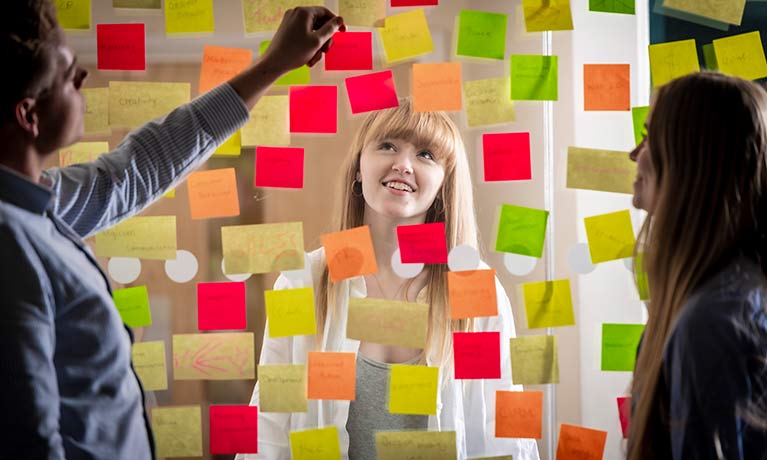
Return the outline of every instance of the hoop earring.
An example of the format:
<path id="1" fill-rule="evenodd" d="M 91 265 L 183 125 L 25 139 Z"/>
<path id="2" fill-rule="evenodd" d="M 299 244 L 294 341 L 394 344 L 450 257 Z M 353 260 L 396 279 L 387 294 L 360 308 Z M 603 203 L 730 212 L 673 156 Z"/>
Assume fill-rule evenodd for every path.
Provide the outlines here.
<path id="1" fill-rule="evenodd" d="M 352 183 L 352 188 L 351 186 L 352 194 L 354 197 L 359 198 L 363 196 L 362 185 L 361 181 L 358 181 L 356 178 Z"/>

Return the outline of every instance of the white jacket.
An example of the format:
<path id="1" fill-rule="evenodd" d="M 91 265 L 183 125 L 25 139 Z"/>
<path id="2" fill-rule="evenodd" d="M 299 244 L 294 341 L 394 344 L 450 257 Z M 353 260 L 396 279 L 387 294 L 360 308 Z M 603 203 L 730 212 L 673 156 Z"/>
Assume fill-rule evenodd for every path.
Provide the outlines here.
<path id="1" fill-rule="evenodd" d="M 510 338 L 516 337 L 510 302 L 501 284 L 496 277 L 496 287 L 499 316 L 475 319 L 475 331 L 501 331 L 501 379 L 455 380 L 451 372 L 440 371 L 440 388 L 438 392 L 437 415 L 428 417 L 428 431 L 456 431 L 458 460 L 474 457 L 512 455 L 515 460 L 539 460 L 536 441 L 531 439 L 495 438 L 495 398 L 497 389 L 521 391 L 523 387 L 511 384 Z M 258 413 L 258 454 L 238 455 L 238 459 L 290 460 L 289 432 L 335 425 L 339 431 L 342 459 L 348 460 L 349 437 L 346 428 L 350 401 L 322 400 L 309 400 L 307 413 Z M 346 338 L 346 320 L 349 297 L 366 297 L 366 286 L 363 276 L 343 281 L 340 300 L 335 317 L 329 314 L 325 327 L 325 338 L 321 351 L 358 353 L 360 341 Z M 306 364 L 308 351 L 315 351 L 315 335 L 271 338 L 265 333 L 259 364 Z M 308 262 L 311 269 L 311 281 L 308 277 L 310 270 L 306 270 L 304 280 L 282 274 L 275 283 L 274 290 L 313 286 L 316 292 L 324 264 L 324 249 L 320 248 L 308 254 Z M 259 406 L 259 384 L 256 382 L 250 405 Z M 427 358 L 427 365 L 435 365 Z"/>

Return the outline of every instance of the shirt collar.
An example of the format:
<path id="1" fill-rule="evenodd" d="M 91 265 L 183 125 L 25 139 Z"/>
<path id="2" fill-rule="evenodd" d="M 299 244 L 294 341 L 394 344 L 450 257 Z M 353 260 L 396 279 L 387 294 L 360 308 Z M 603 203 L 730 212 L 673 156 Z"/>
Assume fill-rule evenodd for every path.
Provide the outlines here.
<path id="1" fill-rule="evenodd" d="M 42 214 L 52 205 L 53 199 L 53 192 L 48 188 L 33 182 L 28 178 L 6 167 L 0 165 L 0 201 L 5 201 L 16 206 L 37 214 Z"/>

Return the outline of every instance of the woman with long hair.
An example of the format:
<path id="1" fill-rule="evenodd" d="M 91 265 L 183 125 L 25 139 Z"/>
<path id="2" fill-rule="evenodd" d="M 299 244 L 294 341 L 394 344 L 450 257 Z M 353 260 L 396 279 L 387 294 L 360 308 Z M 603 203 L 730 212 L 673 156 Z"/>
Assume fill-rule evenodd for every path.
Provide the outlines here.
<path id="1" fill-rule="evenodd" d="M 767 286 L 767 92 L 755 83 L 714 73 L 696 73 L 674 80 L 658 90 L 647 122 L 648 136 L 630 155 L 638 165 L 633 205 L 648 211 L 638 244 L 649 284 L 648 320 L 638 354 L 632 386 L 632 410 L 628 447 L 628 459 L 767 459 L 767 314 L 764 291 Z"/>

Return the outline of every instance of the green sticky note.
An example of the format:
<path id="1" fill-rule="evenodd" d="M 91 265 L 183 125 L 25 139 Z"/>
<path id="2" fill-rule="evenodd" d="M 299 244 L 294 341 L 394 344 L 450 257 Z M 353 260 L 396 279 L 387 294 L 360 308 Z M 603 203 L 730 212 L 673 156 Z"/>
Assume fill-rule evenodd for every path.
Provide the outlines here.
<path id="1" fill-rule="evenodd" d="M 649 112 L 649 106 L 639 106 L 632 108 L 633 131 L 634 135 L 635 143 L 638 146 L 647 135 L 647 130 L 645 126 L 646 119 Z"/>
<path id="2" fill-rule="evenodd" d="M 611 213 L 588 217 L 584 219 L 592 263 L 596 264 L 602 262 L 632 257 L 634 251 L 635 239 L 629 209 Z"/>
<path id="3" fill-rule="evenodd" d="M 508 16 L 504 14 L 467 10 L 461 10 L 459 14 L 459 20 L 457 50 L 456 54 L 460 56 L 467 56 L 503 60 L 505 55 L 506 32 Z"/>
<path id="4" fill-rule="evenodd" d="M 627 14 L 635 14 L 635 0 L 589 0 L 589 11 Z"/>
<path id="5" fill-rule="evenodd" d="M 634 261 L 634 266 L 635 280 L 640 300 L 646 301 L 650 299 L 650 293 L 648 277 L 647 273 L 644 269 L 644 254 L 640 252 L 636 254 Z"/>
<path id="6" fill-rule="evenodd" d="M 650 67 L 653 87 L 661 86 L 676 78 L 692 73 L 700 71 L 695 39 L 688 39 L 679 41 L 655 44 L 649 45 L 649 53 Z"/>
<path id="7" fill-rule="evenodd" d="M 150 313 L 148 292 L 146 286 L 138 286 L 134 287 L 114 290 L 113 295 L 114 302 L 119 312 L 124 323 L 130 327 L 140 327 L 152 325 L 151 311 Z"/>
<path id="8" fill-rule="evenodd" d="M 56 0 L 55 3 L 58 21 L 63 30 L 89 30 L 91 19 L 91 0 Z"/>
<path id="9" fill-rule="evenodd" d="M 643 332 L 645 326 L 642 324 L 618 324 L 604 323 L 602 326 L 602 343 L 601 370 L 606 371 L 633 371 L 635 363 L 637 351 L 637 347 Z"/>
<path id="10" fill-rule="evenodd" d="M 161 0 L 113 0 L 113 8 L 140 9 L 152 9 L 161 10 Z"/>
<path id="11" fill-rule="evenodd" d="M 274 85 L 282 86 L 297 85 L 303 85 L 310 84 L 311 79 L 310 68 L 306 65 L 305 65 L 286 73 L 275 82 Z M 259 53 L 262 57 L 270 44 L 270 40 L 264 40 L 259 46 Z"/>
<path id="12" fill-rule="evenodd" d="M 316 333 L 315 307 L 313 288 L 305 288 L 274 290 L 268 290 L 264 292 L 265 298 L 265 308 L 268 321 L 269 337 L 280 337 L 298 335 L 310 335 Z"/>
<path id="13" fill-rule="evenodd" d="M 511 100 L 558 100 L 558 61 L 557 56 L 527 55 L 512 55 L 510 60 L 511 90 Z"/>
<path id="14" fill-rule="evenodd" d="M 702 45 L 702 49 L 704 57 L 704 64 L 706 69 L 709 70 L 714 71 L 718 70 L 718 65 L 715 51 L 713 43 Z"/>
<path id="15" fill-rule="evenodd" d="M 527 324 L 529 329 L 575 325 L 570 284 L 568 279 L 550 281 L 529 283 L 522 284 L 524 308 L 526 312 Z"/>
<path id="16" fill-rule="evenodd" d="M 182 1 L 172 0 L 166 0 L 164 5 L 166 34 L 175 34 L 208 33 L 214 32 L 214 19 L 213 0 L 186 0 Z"/>
<path id="17" fill-rule="evenodd" d="M 559 383 L 559 377 L 557 343 L 557 338 L 553 335 L 539 335 L 514 338 L 510 339 L 510 356 L 512 368 L 512 382 L 516 385 L 530 385 Z"/>
<path id="18" fill-rule="evenodd" d="M 529 256 L 540 258 L 542 254 L 549 211 L 505 204 L 501 206 L 495 251 L 504 252 Z"/>

